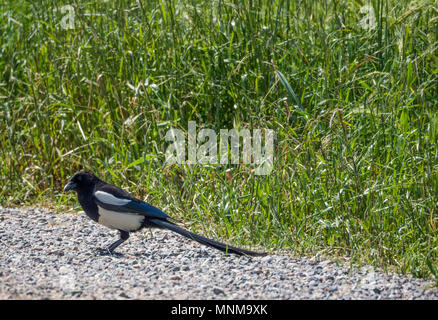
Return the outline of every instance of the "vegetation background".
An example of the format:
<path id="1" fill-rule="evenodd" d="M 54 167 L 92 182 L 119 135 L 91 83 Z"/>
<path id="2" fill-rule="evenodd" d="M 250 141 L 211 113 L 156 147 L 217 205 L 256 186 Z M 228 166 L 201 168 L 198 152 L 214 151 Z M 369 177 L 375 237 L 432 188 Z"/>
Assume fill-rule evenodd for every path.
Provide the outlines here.
<path id="1" fill-rule="evenodd" d="M 297 255 L 349 257 L 353 263 L 366 263 L 419 277 L 437 277 L 438 249 L 437 225 L 438 181 L 437 143 L 438 131 L 437 99 L 438 95 L 438 7 L 436 1 L 377 0 L 357 1 L 212 0 L 108 1 L 15 1 L 2 1 L 0 8 L 0 205 L 46 205 L 62 210 L 78 205 L 73 195 L 62 195 L 62 187 L 75 171 L 86 169 L 150 202 L 186 223 L 187 228 L 239 245 L 256 246 L 274 251 L 287 250 Z M 268 128 L 276 131 L 275 166 L 270 175 L 256 176 L 250 165 L 170 165 L 165 164 L 166 132 L 172 127 L 187 130 L 188 120 L 195 120 L 200 127 L 215 129 Z"/>

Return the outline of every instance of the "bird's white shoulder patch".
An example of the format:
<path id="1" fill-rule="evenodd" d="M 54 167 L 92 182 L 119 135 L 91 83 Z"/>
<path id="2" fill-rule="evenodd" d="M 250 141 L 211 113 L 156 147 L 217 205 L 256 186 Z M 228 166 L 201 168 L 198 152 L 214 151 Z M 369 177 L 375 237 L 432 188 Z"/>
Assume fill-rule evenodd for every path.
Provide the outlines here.
<path id="1" fill-rule="evenodd" d="M 117 205 L 121 206 L 131 202 L 131 200 L 118 198 L 111 194 L 106 192 L 101 191 L 97 191 L 94 195 L 100 201 L 107 204 L 113 205 Z"/>

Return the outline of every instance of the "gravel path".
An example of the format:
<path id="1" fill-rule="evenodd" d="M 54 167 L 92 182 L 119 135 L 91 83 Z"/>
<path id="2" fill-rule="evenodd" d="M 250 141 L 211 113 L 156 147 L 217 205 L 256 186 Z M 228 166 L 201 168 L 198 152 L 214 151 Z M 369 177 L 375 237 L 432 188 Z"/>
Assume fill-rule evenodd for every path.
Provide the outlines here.
<path id="1" fill-rule="evenodd" d="M 438 299 L 438 290 L 432 282 L 398 275 L 375 272 L 369 267 L 354 271 L 327 261 L 312 262 L 283 254 L 257 258 L 227 256 L 213 249 L 207 248 L 168 231 L 154 230 L 152 237 L 148 230 L 131 235 L 131 239 L 116 250 L 124 255 L 95 257 L 93 249 L 107 245 L 116 239 L 117 233 L 95 224 L 84 215 L 71 213 L 55 214 L 45 209 L 0 208 L 0 299 L 204 299 Z"/>

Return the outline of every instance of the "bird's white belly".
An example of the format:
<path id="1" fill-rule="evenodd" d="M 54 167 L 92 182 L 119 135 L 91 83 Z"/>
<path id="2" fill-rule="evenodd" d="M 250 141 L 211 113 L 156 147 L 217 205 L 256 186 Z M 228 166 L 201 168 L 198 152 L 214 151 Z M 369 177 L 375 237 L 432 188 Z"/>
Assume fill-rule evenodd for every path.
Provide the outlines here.
<path id="1" fill-rule="evenodd" d="M 123 230 L 128 232 L 138 230 L 146 217 L 132 213 L 120 213 L 104 209 L 98 206 L 98 210 L 99 216 L 98 223 L 110 228 L 115 229 Z"/>

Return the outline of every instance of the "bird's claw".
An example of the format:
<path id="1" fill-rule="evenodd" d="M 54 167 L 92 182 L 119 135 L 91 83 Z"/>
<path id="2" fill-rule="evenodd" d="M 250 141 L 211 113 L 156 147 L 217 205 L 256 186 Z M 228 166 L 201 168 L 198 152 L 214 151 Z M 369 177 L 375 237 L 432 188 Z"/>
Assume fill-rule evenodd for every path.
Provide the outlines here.
<path id="1" fill-rule="evenodd" d="M 97 248 L 93 251 L 96 251 L 95 256 L 106 256 L 119 257 L 123 257 L 123 255 L 119 253 L 117 253 L 108 249 L 109 248 Z"/>
<path id="2" fill-rule="evenodd" d="M 112 252 L 106 248 L 96 248 L 94 249 L 95 253 L 95 256 L 105 256 L 112 255 Z"/>

